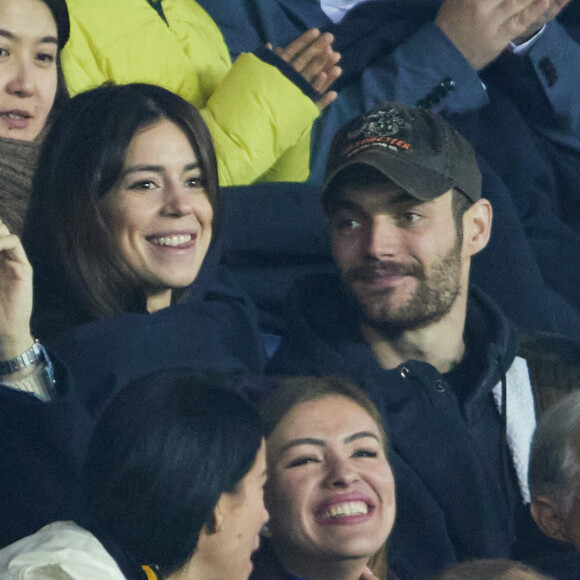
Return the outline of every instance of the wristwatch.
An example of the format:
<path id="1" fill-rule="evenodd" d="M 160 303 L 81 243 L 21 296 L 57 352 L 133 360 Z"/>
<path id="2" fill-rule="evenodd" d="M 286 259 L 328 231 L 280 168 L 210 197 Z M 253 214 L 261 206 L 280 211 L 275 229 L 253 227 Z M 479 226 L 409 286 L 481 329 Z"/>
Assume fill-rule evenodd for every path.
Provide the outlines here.
<path id="1" fill-rule="evenodd" d="M 14 358 L 0 362 L 0 375 L 7 375 L 12 374 L 42 362 L 48 362 L 44 348 L 36 341 L 31 348 Z"/>

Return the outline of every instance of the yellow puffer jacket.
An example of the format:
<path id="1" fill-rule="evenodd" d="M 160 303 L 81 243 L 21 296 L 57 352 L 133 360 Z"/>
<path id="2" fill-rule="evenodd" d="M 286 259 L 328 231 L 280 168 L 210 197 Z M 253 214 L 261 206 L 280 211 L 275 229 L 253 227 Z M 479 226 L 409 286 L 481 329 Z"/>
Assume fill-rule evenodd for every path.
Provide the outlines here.
<path id="1" fill-rule="evenodd" d="M 71 35 L 62 55 L 63 69 L 69 92 L 73 95 L 109 81 L 117 83 L 144 82 L 160 85 L 182 96 L 200 110 L 212 134 L 218 160 L 221 185 L 238 185 L 261 181 L 302 181 L 308 177 L 310 128 L 319 111 L 313 101 L 275 67 L 264 62 L 252 54 L 243 54 L 232 64 L 223 36 L 210 16 L 194 0 L 163 0 L 163 11 L 167 24 L 146 0 L 67 0 L 71 23 Z"/>

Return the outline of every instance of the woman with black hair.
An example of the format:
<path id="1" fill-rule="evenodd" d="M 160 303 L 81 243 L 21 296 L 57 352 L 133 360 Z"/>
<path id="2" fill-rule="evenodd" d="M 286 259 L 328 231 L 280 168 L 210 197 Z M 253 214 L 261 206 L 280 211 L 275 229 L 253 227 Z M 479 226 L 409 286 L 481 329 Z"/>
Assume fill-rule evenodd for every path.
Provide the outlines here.
<path id="1" fill-rule="evenodd" d="M 69 38 L 69 18 L 65 0 L 0 0 L 0 20 L 2 32 L 0 36 L 0 216 L 12 233 L 20 234 L 29 197 L 35 163 L 44 134 L 44 128 L 68 97 L 60 65 L 60 53 Z"/>
<path id="2" fill-rule="evenodd" d="M 96 415 L 116 392 L 138 375 L 171 366 L 186 366 L 221 372 L 260 372 L 264 361 L 251 306 L 219 268 L 219 236 L 221 209 L 216 161 L 209 133 L 197 109 L 176 95 L 153 85 L 106 86 L 81 94 L 69 102 L 47 136 L 38 165 L 22 241 L 34 270 L 34 308 L 30 332 L 23 323 L 18 331 L 20 351 L 11 353 L 17 358 L 37 337 L 67 366 L 88 410 Z"/>
<path id="3" fill-rule="evenodd" d="M 71 522 L 56 522 L 0 551 L 0 578 L 66 578 L 82 580 L 129 579 L 246 580 L 252 569 L 251 554 L 258 546 L 260 529 L 268 518 L 263 502 L 263 486 L 265 482 L 265 452 L 260 422 L 254 408 L 231 389 L 196 377 L 185 369 L 172 369 L 148 375 L 133 382 L 113 400 L 101 417 L 92 438 L 82 479 L 89 510 L 81 525 Z"/>

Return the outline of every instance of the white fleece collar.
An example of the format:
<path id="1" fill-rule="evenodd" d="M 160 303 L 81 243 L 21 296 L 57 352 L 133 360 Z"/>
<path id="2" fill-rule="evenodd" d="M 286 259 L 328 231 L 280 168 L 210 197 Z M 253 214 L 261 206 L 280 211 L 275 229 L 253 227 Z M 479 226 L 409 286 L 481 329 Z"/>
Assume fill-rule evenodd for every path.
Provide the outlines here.
<path id="1" fill-rule="evenodd" d="M 507 394 L 507 413 L 506 417 L 507 435 L 507 442 L 510 449 L 522 497 L 525 503 L 530 503 L 530 495 L 528 483 L 528 475 L 530 444 L 536 425 L 536 420 L 533 394 L 529 376 L 527 362 L 522 357 L 516 357 L 506 374 Z M 502 405 L 502 385 L 500 381 L 493 389 L 494 400 L 500 413 Z"/>

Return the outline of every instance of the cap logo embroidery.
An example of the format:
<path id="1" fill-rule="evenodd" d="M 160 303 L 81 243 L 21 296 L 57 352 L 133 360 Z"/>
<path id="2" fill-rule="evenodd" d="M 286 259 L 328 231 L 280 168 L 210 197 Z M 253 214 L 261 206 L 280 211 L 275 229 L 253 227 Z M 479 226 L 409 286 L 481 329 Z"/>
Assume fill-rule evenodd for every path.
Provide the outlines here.
<path id="1" fill-rule="evenodd" d="M 390 149 L 396 151 L 400 149 L 407 150 L 411 150 L 411 145 L 407 142 L 401 139 L 394 137 L 402 130 L 411 129 L 410 123 L 406 120 L 393 108 L 383 110 L 379 110 L 369 114 L 362 118 L 360 126 L 348 132 L 346 139 L 350 143 L 343 151 L 343 155 L 350 156 L 362 148 L 366 148 L 373 145 L 386 146 Z"/>
<path id="2" fill-rule="evenodd" d="M 349 157 L 361 151 L 374 145 L 387 148 L 393 151 L 406 150 L 411 150 L 410 144 L 402 140 L 389 137 L 370 137 L 351 144 L 343 150 L 343 155 Z"/>
<path id="3" fill-rule="evenodd" d="M 411 129 L 410 123 L 398 113 L 393 107 L 387 109 L 377 110 L 368 114 L 361 119 L 360 126 L 350 131 L 347 135 L 347 140 L 356 139 L 360 137 L 381 137 L 397 135 L 402 129 Z"/>

